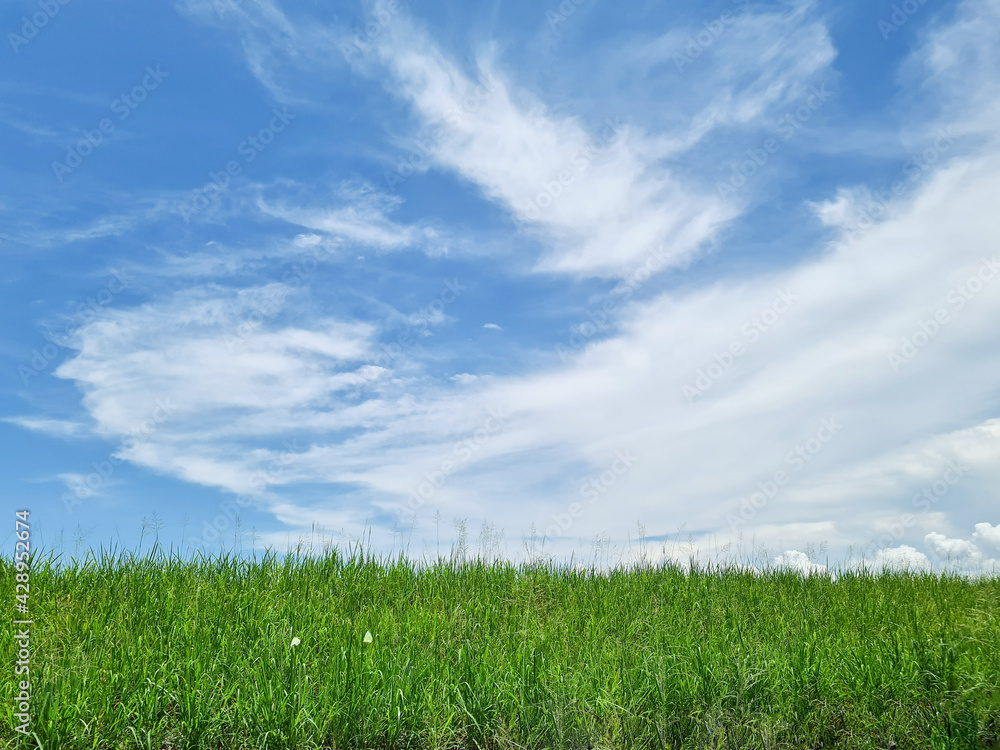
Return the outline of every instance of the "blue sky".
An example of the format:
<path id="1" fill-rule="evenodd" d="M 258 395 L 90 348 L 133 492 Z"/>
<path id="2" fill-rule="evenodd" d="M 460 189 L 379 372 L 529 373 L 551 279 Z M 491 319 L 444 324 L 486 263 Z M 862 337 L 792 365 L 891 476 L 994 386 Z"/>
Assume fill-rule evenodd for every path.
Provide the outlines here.
<path id="1" fill-rule="evenodd" d="M 466 519 L 472 548 L 482 528 L 507 553 L 590 559 L 597 544 L 658 559 L 740 555 L 801 568 L 862 557 L 882 565 L 990 567 L 1000 556 L 997 314 L 1000 310 L 997 121 L 1000 3 L 993 0 L 874 2 L 527 3 L 321 3 L 260 0 L 180 0 L 172 4 L 7 2 L 0 87 L 0 237 L 4 256 L 0 402 L 4 506 L 32 509 L 38 543 L 71 551 L 113 543 L 136 548 L 143 535 L 188 551 L 250 544 L 283 548 L 304 538 L 357 539 L 370 529 L 373 545 L 425 554 L 456 539 L 455 519 Z"/>

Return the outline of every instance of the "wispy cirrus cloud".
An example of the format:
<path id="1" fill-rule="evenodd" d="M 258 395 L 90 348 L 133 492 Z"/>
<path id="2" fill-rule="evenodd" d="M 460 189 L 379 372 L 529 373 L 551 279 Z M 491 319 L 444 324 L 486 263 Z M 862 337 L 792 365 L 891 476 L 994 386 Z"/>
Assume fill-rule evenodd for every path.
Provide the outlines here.
<path id="1" fill-rule="evenodd" d="M 17 425 L 26 429 L 54 436 L 66 438 L 72 438 L 86 435 L 89 431 L 89 426 L 79 421 L 36 417 L 19 416 L 21 417 L 5 417 L 2 421 Z"/>

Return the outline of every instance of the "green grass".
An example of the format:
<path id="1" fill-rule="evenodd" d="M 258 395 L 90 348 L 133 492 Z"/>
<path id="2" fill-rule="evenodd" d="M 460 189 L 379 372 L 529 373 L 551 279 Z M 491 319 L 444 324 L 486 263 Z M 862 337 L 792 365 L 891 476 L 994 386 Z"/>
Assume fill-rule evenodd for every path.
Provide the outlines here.
<path id="1" fill-rule="evenodd" d="M 320 556 L 265 557 L 255 561 L 233 555 L 187 560 L 162 554 L 111 556 L 66 564 L 36 557 L 31 570 L 32 740 L 13 733 L 13 679 L 1 680 L 0 747 L 87 748 L 732 748 L 1000 748 L 1000 580 L 925 574 L 810 576 L 772 570 L 758 576 L 744 572 L 659 568 L 597 575 L 550 567 L 489 563 L 419 567 L 403 559 L 379 560 L 332 551 Z M 0 650 L 6 665 L 15 662 L 14 640 L 4 637 Z M 13 565 L 5 560 L 0 566 L 6 581 L 14 581 Z"/>

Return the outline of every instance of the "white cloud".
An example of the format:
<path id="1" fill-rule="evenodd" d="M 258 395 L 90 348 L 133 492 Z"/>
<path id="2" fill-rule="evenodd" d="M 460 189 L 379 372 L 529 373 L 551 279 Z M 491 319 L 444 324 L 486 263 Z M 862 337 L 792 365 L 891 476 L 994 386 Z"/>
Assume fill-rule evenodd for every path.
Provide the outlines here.
<path id="1" fill-rule="evenodd" d="M 502 327 L 496 324 L 492 323 L 487 323 L 483 325 L 483 329 L 503 330 Z"/>
<path id="2" fill-rule="evenodd" d="M 878 571 L 882 570 L 905 571 L 924 571 L 930 569 L 930 562 L 926 555 L 910 546 L 902 545 L 898 547 L 882 549 L 877 552 L 874 562 L 874 568 Z"/>
<path id="3" fill-rule="evenodd" d="M 570 117 L 556 118 L 546 113 L 544 106 L 508 81 L 485 54 L 480 57 L 478 75 L 485 87 L 446 58 L 413 22 L 400 16 L 376 42 L 382 60 L 392 73 L 398 94 L 410 101 L 431 135 L 429 150 L 437 164 L 457 171 L 529 226 L 540 228 L 553 248 L 540 260 L 539 269 L 594 275 L 623 275 L 640 263 L 654 246 L 665 244 L 672 265 L 683 261 L 715 234 L 720 224 L 735 214 L 715 194 L 700 193 L 671 175 L 667 169 L 649 163 L 643 154 L 653 149 L 652 141 L 624 122 L 612 122 L 591 133 Z M 476 101 L 475 107 L 462 107 L 465 101 Z"/>
<path id="4" fill-rule="evenodd" d="M 20 416 L 5 418 L 0 420 L 17 425 L 23 428 L 59 437 L 77 437 L 87 434 L 88 426 L 78 421 Z"/>
<path id="5" fill-rule="evenodd" d="M 997 30 L 1000 26 L 1000 4 L 995 0 L 967 0 L 956 5 L 954 18 L 936 28 L 925 39 L 924 44 L 914 50 L 903 72 L 904 82 L 924 88 L 932 97 L 928 108 L 934 112 L 928 123 L 932 129 L 940 122 L 948 124 L 959 134 L 982 136 L 992 140 L 996 138 L 996 123 L 1000 117 L 1000 83 L 994 73 L 1000 66 L 1000 48 L 995 44 Z"/>
<path id="6" fill-rule="evenodd" d="M 944 560 L 954 562 L 977 561 L 982 559 L 982 553 L 974 543 L 967 540 L 947 537 L 937 532 L 931 532 L 925 538 L 926 545 L 935 555 Z"/>
<path id="7" fill-rule="evenodd" d="M 706 27 L 673 28 L 652 41 L 624 54 L 632 62 L 638 65 L 642 73 L 639 78 L 648 86 L 649 72 L 658 67 L 677 74 L 668 78 L 675 97 L 692 109 L 690 132 L 680 141 L 688 148 L 717 128 L 750 123 L 762 117 L 775 107 L 787 105 L 806 97 L 812 77 L 828 68 L 837 55 L 823 21 L 814 19 L 818 4 L 807 1 L 789 3 L 777 10 L 749 9 L 749 3 L 727 9 L 727 22 L 721 23 L 721 32 L 711 44 L 704 46 Z"/>
<path id="8" fill-rule="evenodd" d="M 88 498 L 106 496 L 108 488 L 120 484 L 119 479 L 112 477 L 102 477 L 96 474 L 86 474 L 71 472 L 57 474 L 58 479 L 62 481 L 71 494 L 77 498 Z"/>
<path id="9" fill-rule="evenodd" d="M 403 10 L 375 1 L 369 18 L 378 29 L 359 52 L 352 32 L 314 22 L 294 21 L 268 1 L 226 15 L 238 30 L 249 66 L 267 87 L 286 100 L 295 95 L 277 81 L 293 71 L 336 66 L 329 54 L 338 38 L 355 70 L 383 80 L 401 98 L 410 102 L 423 127 L 407 146 L 418 146 L 421 160 L 398 179 L 426 168 L 426 160 L 463 176 L 508 210 L 529 233 L 542 239 L 548 249 L 537 262 L 537 270 L 612 277 L 629 274 L 658 246 L 666 265 L 682 265 L 716 236 L 720 227 L 740 211 L 720 198 L 714 186 L 694 184 L 691 177 L 682 178 L 667 158 L 686 151 L 719 126 L 754 124 L 774 107 L 800 99 L 816 75 L 828 69 L 835 53 L 823 23 L 813 19 L 814 3 L 799 2 L 780 12 L 743 13 L 732 26 L 713 63 L 698 67 L 699 90 L 716 92 L 710 101 L 670 96 L 684 126 L 676 133 L 648 133 L 628 122 L 627 112 L 614 113 L 598 127 L 586 127 L 574 116 L 558 114 L 499 67 L 494 48 L 480 48 L 474 73 L 462 68 Z M 396 245 L 409 238 L 375 229 L 372 222 L 347 211 L 276 209 L 282 217 L 325 232 L 366 233 L 368 243 Z M 650 67 L 670 48 L 670 34 L 632 55 L 632 63 Z M 203 20 L 215 23 L 209 1 L 187 0 L 182 6 Z M 637 77 L 625 69 L 622 76 Z M 680 80 L 692 78 L 690 70 Z"/>
<path id="10" fill-rule="evenodd" d="M 369 185 L 361 183 L 344 183 L 319 206 L 314 191 L 302 186 L 292 189 L 291 185 L 283 183 L 278 197 L 270 198 L 261 193 L 257 198 L 257 207 L 266 215 L 330 235 L 337 240 L 359 244 L 383 250 L 396 250 L 435 241 L 439 235 L 429 227 L 404 226 L 392 221 L 389 216 L 401 203 L 400 199 L 377 191 Z"/>
<path id="11" fill-rule="evenodd" d="M 277 100 L 288 104 L 309 103 L 309 99 L 297 92 L 298 87 L 289 80 L 289 69 L 306 69 L 311 73 L 337 66 L 339 55 L 331 54 L 336 44 L 335 35 L 324 25 L 308 21 L 298 22 L 269 0 L 242 2 L 238 0 L 178 0 L 176 4 L 179 9 L 206 24 L 237 27 L 240 35 L 241 49 L 250 70 Z"/>
<path id="12" fill-rule="evenodd" d="M 121 452 L 129 460 L 200 483 L 245 492 L 255 463 L 272 457 L 268 450 L 255 455 L 240 444 L 237 437 L 255 437 L 266 444 L 312 424 L 352 426 L 356 420 L 333 408 L 339 395 L 363 391 L 386 371 L 370 364 L 372 327 L 363 323 L 317 320 L 310 329 L 292 326 L 278 327 L 258 313 L 262 309 L 278 312 L 295 292 L 279 284 L 236 292 L 216 288 L 192 289 L 131 310 L 109 310 L 99 319 L 80 326 L 68 343 L 79 352 L 56 370 L 57 376 L 75 380 L 84 391 L 84 403 L 96 421 L 98 434 L 113 438 L 131 434 L 164 403 L 168 411 L 153 435 Z"/>
<path id="13" fill-rule="evenodd" d="M 777 556 L 774 560 L 774 564 L 779 568 L 787 568 L 798 572 L 804 575 L 826 572 L 827 566 L 813 563 L 805 553 L 795 550 L 788 550 L 782 555 Z"/>
<path id="14" fill-rule="evenodd" d="M 976 524 L 973 539 L 980 543 L 990 545 L 1000 550 L 1000 523 L 995 526 L 985 522 Z"/>

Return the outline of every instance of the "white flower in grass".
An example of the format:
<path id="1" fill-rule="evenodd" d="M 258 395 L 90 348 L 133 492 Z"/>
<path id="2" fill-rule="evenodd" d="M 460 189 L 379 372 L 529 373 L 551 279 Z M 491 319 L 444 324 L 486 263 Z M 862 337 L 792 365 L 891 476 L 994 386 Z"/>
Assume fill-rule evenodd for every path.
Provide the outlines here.
<path id="1" fill-rule="evenodd" d="M 373 641 L 373 637 L 370 631 L 366 631 L 363 641 L 365 643 L 372 643 Z"/>
<path id="2" fill-rule="evenodd" d="M 291 646 L 294 647 L 300 645 L 301 641 L 299 637 L 294 637 L 291 642 Z"/>

